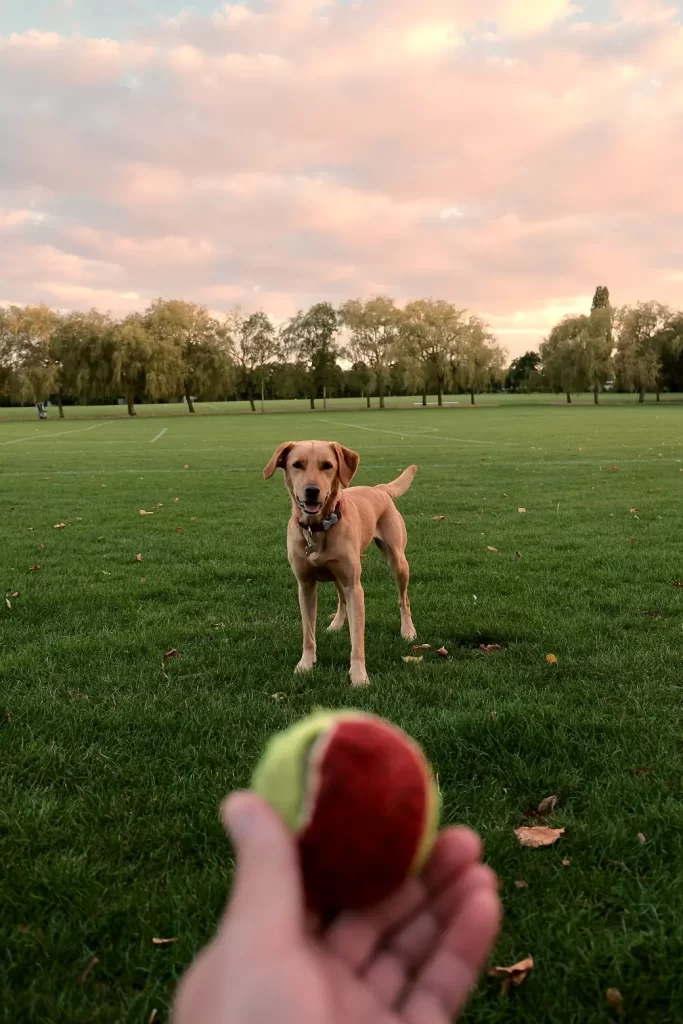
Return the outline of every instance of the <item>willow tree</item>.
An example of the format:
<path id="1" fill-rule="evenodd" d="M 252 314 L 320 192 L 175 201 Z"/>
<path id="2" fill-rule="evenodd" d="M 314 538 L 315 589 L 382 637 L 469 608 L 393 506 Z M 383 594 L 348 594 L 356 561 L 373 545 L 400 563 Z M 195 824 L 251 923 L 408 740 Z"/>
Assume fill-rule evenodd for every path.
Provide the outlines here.
<path id="1" fill-rule="evenodd" d="M 335 364 L 339 350 L 337 341 L 340 325 L 339 315 L 332 304 L 325 302 L 315 304 L 305 311 L 300 311 L 281 329 L 280 338 L 284 352 L 305 367 L 309 383 L 309 398 L 311 410 L 315 410 L 315 399 L 320 388 L 323 394 L 323 408 L 326 409 L 328 384 L 331 370 Z"/>
<path id="2" fill-rule="evenodd" d="M 402 357 L 408 364 L 412 363 L 419 368 L 422 387 L 422 405 L 427 406 L 427 388 L 430 375 L 435 379 L 437 390 L 437 405 L 442 406 L 445 387 L 455 368 L 459 365 L 466 327 L 466 312 L 443 300 L 421 299 L 407 304 L 401 315 Z"/>
<path id="3" fill-rule="evenodd" d="M 363 302 L 359 299 L 349 300 L 340 307 L 339 312 L 342 325 L 348 330 L 349 340 L 344 349 L 344 354 L 353 364 L 367 367 L 373 376 L 377 387 L 380 409 L 385 408 L 385 392 L 392 362 L 396 355 L 401 329 L 401 313 L 392 298 L 380 295 Z M 368 394 L 368 408 L 370 403 Z"/>
<path id="4" fill-rule="evenodd" d="M 5 313 L 3 328 L 11 367 L 8 382 L 12 396 L 20 401 L 42 401 L 52 395 L 56 396 L 60 417 L 64 416 L 61 397 L 61 362 L 55 349 L 54 338 L 60 322 L 60 315 L 45 305 L 10 306 Z"/>
<path id="5" fill-rule="evenodd" d="M 139 314 L 133 314 L 113 324 L 103 340 L 101 362 L 108 370 L 109 393 L 124 393 L 130 417 L 136 415 L 135 402 L 139 397 L 153 401 L 179 394 L 183 384 L 183 365 L 178 347 L 170 341 L 153 337 L 147 329 L 143 317 Z"/>
<path id="6" fill-rule="evenodd" d="M 663 348 L 667 335 L 667 330 L 673 318 L 672 309 L 654 299 L 646 302 L 639 302 L 633 307 L 624 306 L 616 311 L 614 322 L 617 336 L 616 353 L 616 363 L 620 381 L 627 386 L 638 391 L 640 404 L 644 403 L 646 390 L 655 390 L 659 402 L 663 358 Z"/>
<path id="7" fill-rule="evenodd" d="M 470 315 L 463 326 L 462 339 L 457 354 L 457 363 L 453 363 L 453 375 L 456 382 L 470 394 L 471 405 L 475 405 L 475 395 L 477 391 L 488 389 L 494 381 L 502 379 L 505 370 L 506 354 L 497 341 L 484 321 L 476 315 Z"/>
<path id="8" fill-rule="evenodd" d="M 540 346 L 540 352 L 544 373 L 553 391 L 564 391 L 567 401 L 571 405 L 571 394 L 582 390 L 585 386 L 585 364 L 581 339 L 581 334 L 585 317 L 567 316 L 552 328 L 548 337 Z"/>

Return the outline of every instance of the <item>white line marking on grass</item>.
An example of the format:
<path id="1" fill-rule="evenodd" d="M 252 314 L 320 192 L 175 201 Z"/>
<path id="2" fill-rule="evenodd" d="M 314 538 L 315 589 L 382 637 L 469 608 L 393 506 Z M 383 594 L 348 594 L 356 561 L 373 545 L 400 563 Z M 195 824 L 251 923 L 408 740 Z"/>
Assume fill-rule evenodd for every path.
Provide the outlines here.
<path id="1" fill-rule="evenodd" d="M 363 426 L 357 424 L 321 418 L 324 422 L 335 423 L 360 430 L 393 435 L 409 440 L 411 435 L 417 432 L 413 429 L 407 429 L 403 432 Z M 447 435 L 433 433 L 430 436 L 438 437 L 440 439 L 451 441 L 455 443 L 460 443 L 489 446 L 508 446 L 519 447 L 520 443 L 513 442 L 491 441 L 483 441 L 479 440 L 458 438 Z"/>
<path id="2" fill-rule="evenodd" d="M 160 433 L 156 435 L 154 439 L 152 439 L 150 443 L 154 443 L 158 440 L 167 432 L 168 428 L 164 428 L 164 429 L 160 431 Z"/>
<path id="3" fill-rule="evenodd" d="M 107 424 L 103 422 L 84 428 L 76 428 L 72 430 L 61 431 L 56 435 L 47 435 L 39 436 L 33 435 L 9 441 L 1 442 L 0 445 L 8 445 L 29 440 L 45 440 L 46 438 L 52 441 L 58 441 L 64 435 L 73 433 L 91 431 Z"/>

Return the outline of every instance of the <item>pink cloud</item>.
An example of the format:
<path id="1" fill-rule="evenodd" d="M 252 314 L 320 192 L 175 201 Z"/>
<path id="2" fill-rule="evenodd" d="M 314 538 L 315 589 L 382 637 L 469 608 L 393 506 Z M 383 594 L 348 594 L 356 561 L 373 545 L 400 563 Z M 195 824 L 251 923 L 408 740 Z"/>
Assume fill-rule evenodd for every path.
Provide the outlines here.
<path id="1" fill-rule="evenodd" d="M 598 283 L 608 283 L 616 302 L 651 297 L 680 303 L 683 141 L 679 128 L 683 105 L 683 27 L 669 5 L 619 0 L 617 18 L 602 24 L 587 22 L 568 0 L 533 6 L 525 0 L 424 1 L 419 10 L 412 0 L 322 4 L 316 0 L 274 0 L 255 12 L 240 4 L 224 4 L 206 18 L 189 11 L 173 19 L 156 19 L 135 37 L 119 41 L 33 32 L 0 38 L 0 91 L 16 95 L 0 177 L 0 230 L 10 269 L 0 273 L 0 293 L 13 300 L 102 305 L 120 312 L 161 294 L 183 295 L 225 310 L 235 302 L 285 317 L 309 302 L 388 290 L 402 299 L 435 294 L 486 313 L 511 348 L 538 342 L 558 310 L 573 311 Z"/>

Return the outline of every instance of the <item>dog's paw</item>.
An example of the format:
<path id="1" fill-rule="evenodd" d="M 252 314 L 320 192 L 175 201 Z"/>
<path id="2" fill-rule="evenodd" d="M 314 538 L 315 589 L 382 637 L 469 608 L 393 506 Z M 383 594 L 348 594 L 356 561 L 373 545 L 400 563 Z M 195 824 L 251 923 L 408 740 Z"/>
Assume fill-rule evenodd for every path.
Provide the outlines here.
<path id="1" fill-rule="evenodd" d="M 351 668 L 350 673 L 351 686 L 355 687 L 365 687 L 370 685 L 370 681 L 365 669 Z"/>
<path id="2" fill-rule="evenodd" d="M 314 658 L 303 657 L 296 666 L 294 671 L 298 674 L 313 670 L 316 663 L 316 659 Z"/>
<path id="3" fill-rule="evenodd" d="M 345 618 L 339 619 L 336 616 L 328 626 L 327 629 L 328 632 L 334 632 L 341 631 L 345 624 Z"/>
<path id="4" fill-rule="evenodd" d="M 402 638 L 408 640 L 412 640 L 416 639 L 417 635 L 415 628 L 411 622 L 401 626 L 401 634 Z"/>

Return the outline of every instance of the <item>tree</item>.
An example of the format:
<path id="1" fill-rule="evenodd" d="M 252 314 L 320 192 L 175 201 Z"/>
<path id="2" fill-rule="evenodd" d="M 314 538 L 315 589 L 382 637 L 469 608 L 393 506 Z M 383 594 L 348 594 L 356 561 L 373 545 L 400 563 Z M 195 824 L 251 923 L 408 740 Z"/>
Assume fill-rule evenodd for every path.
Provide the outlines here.
<path id="1" fill-rule="evenodd" d="M 385 408 L 385 391 L 392 359 L 395 355 L 400 334 L 401 314 L 393 299 L 380 295 L 368 300 L 364 303 L 358 299 L 348 301 L 341 306 L 339 312 L 341 323 L 349 330 L 350 340 L 345 350 L 346 357 L 355 363 L 367 366 L 374 376 L 378 392 L 380 409 Z M 368 408 L 370 403 L 368 394 Z"/>
<path id="2" fill-rule="evenodd" d="M 241 307 L 235 307 L 227 319 L 227 331 L 231 341 L 231 349 L 236 366 L 240 388 L 247 395 L 252 412 L 256 412 L 255 397 L 257 384 L 260 388 L 261 400 L 261 411 L 264 412 L 265 381 L 269 366 L 280 354 L 280 344 L 271 321 L 265 313 L 258 311 L 246 317 Z"/>
<path id="3" fill-rule="evenodd" d="M 60 320 L 59 313 L 42 304 L 34 306 L 10 306 L 5 315 L 4 327 L 12 372 L 7 378 L 13 396 L 21 401 L 37 402 L 56 394 L 60 417 L 64 416 L 61 397 L 61 365 L 54 348 L 54 339 Z"/>
<path id="4" fill-rule="evenodd" d="M 143 319 L 143 324 L 151 339 L 173 353 L 173 368 L 168 368 L 171 374 L 177 373 L 190 414 L 195 412 L 192 396 L 214 397 L 222 391 L 230 375 L 229 347 L 226 343 L 225 334 L 217 320 L 210 315 L 206 307 L 185 301 L 157 299 L 146 312 Z"/>
<path id="5" fill-rule="evenodd" d="M 169 340 L 152 337 L 145 325 L 144 317 L 139 314 L 131 314 L 123 320 L 113 324 L 103 339 L 101 364 L 108 369 L 104 383 L 109 393 L 123 392 L 127 402 L 129 416 L 136 416 L 135 402 L 137 398 L 146 398 L 153 401 L 179 394 L 183 380 L 183 367 L 178 348 Z"/>
<path id="6" fill-rule="evenodd" d="M 431 372 L 436 382 L 438 406 L 442 406 L 444 389 L 448 380 L 459 360 L 464 331 L 464 311 L 443 300 L 423 299 L 406 304 L 401 320 L 401 333 L 403 341 L 402 355 L 420 369 L 423 407 L 427 405 L 427 383 Z"/>
<path id="7" fill-rule="evenodd" d="M 584 317 L 566 316 L 558 324 L 553 327 L 548 337 L 540 346 L 540 352 L 544 373 L 554 391 L 565 391 L 567 403 L 571 404 L 571 393 L 582 390 L 585 385 L 585 363 L 580 338 Z"/>
<path id="8" fill-rule="evenodd" d="M 581 364 L 581 378 L 593 392 L 594 404 L 599 404 L 599 392 L 613 372 L 612 310 L 610 306 L 596 306 L 595 301 L 590 316 L 574 318 L 577 326 L 576 343 L 580 349 L 579 357 Z"/>
<path id="9" fill-rule="evenodd" d="M 348 387 L 352 393 L 356 392 L 366 399 L 366 404 L 367 408 L 371 408 L 371 395 L 375 389 L 376 383 L 375 375 L 371 369 L 363 361 L 353 363 L 351 368 L 346 373 L 346 379 Z"/>
<path id="10" fill-rule="evenodd" d="M 523 355 L 514 359 L 511 363 L 506 376 L 505 385 L 511 392 L 528 391 L 532 390 L 534 381 L 538 379 L 538 374 L 541 358 L 539 354 L 529 350 Z"/>
<path id="11" fill-rule="evenodd" d="M 60 379 L 62 396 L 73 400 L 85 402 L 107 392 L 108 366 L 102 362 L 104 350 L 103 340 L 112 327 L 112 319 L 92 308 L 89 312 L 72 312 L 61 317 L 53 338 L 55 357 L 61 367 Z"/>
<path id="12" fill-rule="evenodd" d="M 336 340 L 340 326 L 339 317 L 334 307 L 328 302 L 314 304 L 308 311 L 299 311 L 281 331 L 280 336 L 284 352 L 292 356 L 306 367 L 309 380 L 309 397 L 311 410 L 315 409 L 315 399 L 320 388 L 323 395 L 323 408 L 326 409 L 327 387 L 332 368 L 336 362 L 337 352 Z"/>
<path id="13" fill-rule="evenodd" d="M 616 312 L 614 320 L 617 333 L 616 362 L 620 382 L 639 391 L 639 403 L 643 404 L 647 389 L 654 388 L 659 402 L 662 383 L 663 351 L 673 314 L 669 307 L 655 300 L 637 303 L 634 307 L 623 306 Z"/>
<path id="14" fill-rule="evenodd" d="M 504 370 L 506 353 L 499 345 L 483 320 L 475 315 L 471 315 L 464 325 L 463 340 L 457 354 L 458 361 L 453 366 L 454 378 L 460 386 L 470 394 L 471 404 L 475 405 L 475 393 L 490 387 L 496 377 L 500 377 Z"/>

